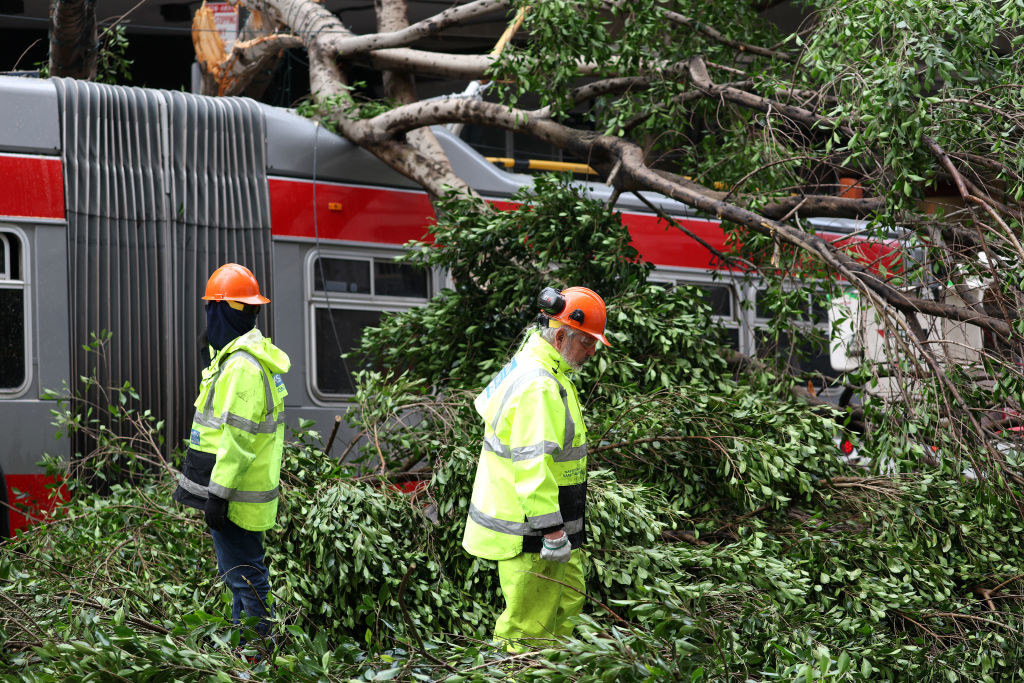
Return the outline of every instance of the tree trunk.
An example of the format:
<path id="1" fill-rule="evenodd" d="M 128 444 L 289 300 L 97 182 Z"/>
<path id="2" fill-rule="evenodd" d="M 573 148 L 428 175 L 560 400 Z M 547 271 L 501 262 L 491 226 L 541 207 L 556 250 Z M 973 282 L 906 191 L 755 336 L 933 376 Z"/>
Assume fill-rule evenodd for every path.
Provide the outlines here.
<path id="1" fill-rule="evenodd" d="M 98 42 L 95 9 L 96 0 L 53 0 L 50 15 L 50 41 L 49 72 L 51 76 L 69 77 L 86 80 L 94 80 L 97 73 Z"/>

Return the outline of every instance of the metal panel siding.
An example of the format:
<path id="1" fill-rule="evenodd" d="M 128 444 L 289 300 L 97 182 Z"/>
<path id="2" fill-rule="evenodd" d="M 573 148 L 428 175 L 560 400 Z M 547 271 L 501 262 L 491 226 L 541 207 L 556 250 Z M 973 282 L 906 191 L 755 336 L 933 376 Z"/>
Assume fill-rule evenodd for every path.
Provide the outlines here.
<path id="1" fill-rule="evenodd" d="M 5 151 L 55 155 L 59 152 L 60 142 L 56 95 L 52 83 L 36 79 L 0 76 L 0 89 L 4 93 L 0 100 L 0 119 L 4 125 L 0 127 L 0 149 Z"/>
<path id="2" fill-rule="evenodd" d="M 260 107 L 250 100 L 202 98 L 190 94 L 101 85 L 68 79 L 55 79 L 60 105 L 67 206 L 72 378 L 88 373 L 99 362 L 100 379 L 110 386 L 129 381 L 140 394 L 141 405 L 166 421 L 167 450 L 180 446 L 188 430 L 199 377 L 198 336 L 206 327 L 201 299 L 208 274 L 227 260 L 250 266 L 267 292 L 271 289 L 270 217 L 266 173 L 265 128 Z M 114 334 L 104 358 L 98 359 L 80 349 L 92 333 L 107 329 Z M 262 320 L 265 334 L 270 321 Z"/>

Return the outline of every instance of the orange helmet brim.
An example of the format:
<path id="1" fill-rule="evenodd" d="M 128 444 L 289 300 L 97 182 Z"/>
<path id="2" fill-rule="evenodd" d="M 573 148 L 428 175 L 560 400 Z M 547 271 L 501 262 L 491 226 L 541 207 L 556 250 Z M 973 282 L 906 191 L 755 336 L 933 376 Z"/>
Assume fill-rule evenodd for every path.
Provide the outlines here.
<path id="1" fill-rule="evenodd" d="M 256 305 L 261 305 L 270 303 L 269 299 L 259 294 L 248 296 L 231 296 L 223 294 L 204 295 L 201 300 L 216 301 L 234 301 L 247 304 Z"/>

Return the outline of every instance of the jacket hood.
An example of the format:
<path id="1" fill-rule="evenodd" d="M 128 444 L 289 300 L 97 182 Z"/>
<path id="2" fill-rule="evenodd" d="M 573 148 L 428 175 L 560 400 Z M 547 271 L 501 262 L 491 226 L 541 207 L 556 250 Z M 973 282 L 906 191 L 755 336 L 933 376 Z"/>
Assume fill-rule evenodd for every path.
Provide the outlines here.
<path id="1" fill-rule="evenodd" d="M 268 371 L 275 374 L 286 373 L 290 367 L 290 360 L 287 354 L 273 344 L 269 338 L 264 337 L 257 327 L 229 342 L 221 351 L 219 355 L 222 360 L 235 350 L 244 350 L 251 354 L 264 364 Z"/>

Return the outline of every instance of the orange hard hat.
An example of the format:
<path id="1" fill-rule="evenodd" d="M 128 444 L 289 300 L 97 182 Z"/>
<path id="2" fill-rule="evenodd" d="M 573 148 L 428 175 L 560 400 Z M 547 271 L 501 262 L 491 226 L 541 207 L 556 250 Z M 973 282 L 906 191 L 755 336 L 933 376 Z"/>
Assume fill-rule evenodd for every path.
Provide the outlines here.
<path id="1" fill-rule="evenodd" d="M 552 319 L 600 340 L 605 346 L 611 346 L 605 335 L 606 315 L 606 307 L 604 301 L 596 292 L 584 287 L 571 287 L 559 292 L 551 288 L 545 288 L 541 293 L 538 300 L 545 315 Z"/>
<path id="2" fill-rule="evenodd" d="M 236 263 L 227 263 L 215 270 L 208 280 L 203 300 L 224 301 L 233 301 L 247 304 L 258 305 L 269 303 L 269 299 L 261 295 L 257 279 L 249 269 Z"/>

